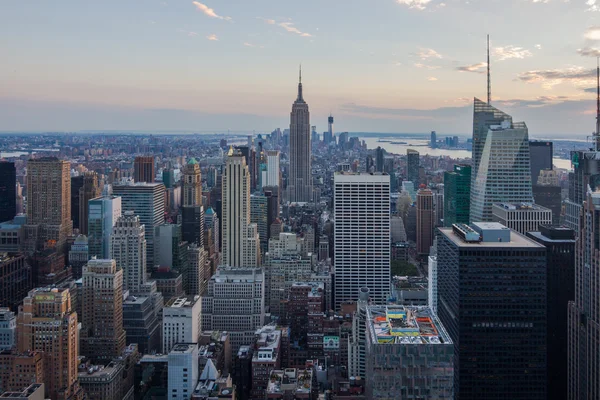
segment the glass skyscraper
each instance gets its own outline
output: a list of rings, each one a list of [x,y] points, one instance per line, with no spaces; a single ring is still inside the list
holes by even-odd
[[[455,165],[453,172],[445,172],[444,177],[444,226],[449,227],[456,223],[468,223],[470,214],[471,173],[472,169],[470,165]]]

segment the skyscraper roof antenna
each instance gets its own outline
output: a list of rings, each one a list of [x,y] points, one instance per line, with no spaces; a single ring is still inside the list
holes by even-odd
[[[488,105],[491,105],[491,83],[490,62],[490,38],[488,33],[487,38],[487,101]]]
[[[597,57],[597,107],[596,124],[595,139],[596,151],[600,151],[600,57]]]
[[[301,83],[301,63],[299,66],[299,83]]]

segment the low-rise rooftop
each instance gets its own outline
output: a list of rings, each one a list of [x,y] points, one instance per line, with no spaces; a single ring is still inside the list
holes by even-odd
[[[309,369],[303,370],[293,368],[289,368],[284,370],[272,370],[267,388],[267,395],[272,394],[277,394],[286,392],[297,393],[310,393],[312,388],[312,377],[313,371]]]

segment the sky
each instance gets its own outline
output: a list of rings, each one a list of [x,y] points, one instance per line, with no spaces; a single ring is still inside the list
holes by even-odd
[[[224,131],[265,132],[289,126],[289,112],[296,97],[299,63],[302,67],[303,92],[311,113],[311,124],[324,132],[330,112],[335,118],[335,130],[355,132],[425,133],[430,132],[461,134],[471,133],[473,97],[486,98],[486,33],[491,35],[492,104],[528,124],[531,137],[586,138],[595,128],[596,57],[600,55],[600,0],[187,0],[61,0],[57,1],[7,0],[0,2],[0,131],[62,131],[95,130],[192,131],[201,132]]]

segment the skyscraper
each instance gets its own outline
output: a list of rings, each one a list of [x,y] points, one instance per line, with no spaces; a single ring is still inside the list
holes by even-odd
[[[0,222],[3,222],[12,220],[16,214],[16,171],[14,163],[0,160]]]
[[[123,269],[117,270],[115,261],[110,259],[91,259],[83,269],[82,303],[83,314],[81,318],[82,327],[80,344],[81,348],[81,354],[89,358],[111,360],[121,355],[124,348],[126,336],[123,327]]]
[[[416,204],[417,208],[417,239],[416,243],[417,247],[417,253],[423,255],[429,254],[429,250],[433,243],[434,231],[434,210],[433,201],[434,197],[432,191],[424,187],[417,192],[417,200]]]
[[[529,141],[531,172],[532,182],[536,184],[541,170],[553,170],[553,143],[548,141]]]
[[[154,234],[155,228],[164,222],[165,204],[165,186],[161,183],[134,183],[130,182],[113,186],[113,195],[121,197],[122,207],[123,212],[128,211],[132,211],[140,217],[140,221],[146,230],[147,254],[146,256],[147,270],[151,271],[155,268],[154,261]]]
[[[88,202],[92,199],[97,198],[101,193],[98,183],[98,176],[96,172],[86,172],[83,176],[83,186],[78,190],[80,191],[79,196],[79,229],[81,234],[88,234],[88,217],[89,213]]]
[[[78,322],[76,312],[72,309],[69,289],[57,288],[44,288],[42,289],[33,289],[24,300],[17,317],[18,350],[22,352],[39,351],[43,352],[45,376],[46,395],[53,400],[64,399],[83,399],[83,392],[78,384],[77,377],[79,361],[78,356]]]
[[[552,210],[553,224],[559,225],[562,213],[562,190],[556,170],[542,170],[537,180],[533,182],[532,189],[535,203],[546,208]]]
[[[248,242],[250,224],[250,176],[244,156],[239,151],[231,149],[226,164],[222,180],[223,193],[222,202],[222,242],[223,264],[227,266],[244,267],[243,261],[244,255],[248,254],[245,248]],[[258,240],[258,231],[254,239]],[[257,225],[252,224],[255,230]]]
[[[335,308],[339,309],[343,301],[356,301],[360,288],[369,287],[372,299],[379,304],[385,304],[389,294],[390,278],[390,180],[387,174],[336,173],[334,177],[334,188],[335,242],[334,246],[335,280]]]
[[[292,107],[290,123],[290,153],[289,157],[290,163],[288,181],[288,201],[293,202],[313,202],[313,196],[312,174],[311,163],[311,150],[310,133],[309,110],[308,105],[303,98],[301,78],[301,73],[298,88],[298,96]]]
[[[71,177],[71,218],[73,222],[73,229],[80,229],[80,223],[79,219],[80,215],[80,202],[79,198],[80,194],[80,190],[83,186],[85,176],[81,175]]]
[[[455,345],[455,355],[454,386],[456,398],[463,400],[546,399],[546,247],[497,223],[475,223],[471,226],[456,223],[452,228],[438,228],[437,249],[438,315]]]
[[[202,203],[202,183],[200,167],[197,161],[192,157],[183,170],[183,205],[181,209],[182,217],[182,228],[183,240],[189,243],[194,243],[200,246],[203,246],[204,222],[204,211]]]
[[[123,270],[123,288],[134,293],[139,293],[141,287],[146,281],[146,258],[147,246],[144,225],[141,223],[139,215],[135,215],[133,211],[126,211],[123,216],[118,218],[110,236],[110,258],[115,260],[117,269]]]
[[[430,147],[433,149],[437,148],[437,139],[436,132],[434,131],[432,131],[430,137]]]
[[[475,98],[475,124],[482,125],[474,133],[473,144],[473,163],[475,168],[472,174],[471,189],[470,220],[475,222],[492,220],[492,203],[533,203],[528,134],[527,126],[523,122],[513,123],[511,117],[480,101]],[[485,141],[484,146],[479,141]]]
[[[415,150],[411,149],[407,149],[407,180],[413,182],[415,190],[418,189],[420,183],[419,172],[420,165],[419,152]]]
[[[384,151],[379,145],[376,150],[376,172],[384,172]]]
[[[330,113],[330,115],[328,118],[328,124],[327,139],[326,144],[329,145],[329,143],[334,142],[335,142],[334,135],[334,118]]]
[[[134,162],[134,182],[140,182],[153,183],[155,178],[154,161],[154,157],[150,156],[136,156]]]
[[[263,183],[263,187],[267,186],[270,187],[280,187],[280,152],[277,150],[267,150],[267,180]]]
[[[122,208],[121,197],[113,196],[105,196],[92,199],[88,202],[89,215],[88,216],[88,235],[89,257],[96,257],[102,259],[106,259],[111,258],[110,253],[110,238],[114,227],[118,219],[122,214]]]
[[[28,193],[27,210],[26,240],[32,242],[35,249],[41,249],[46,242],[54,242],[58,250],[63,254],[66,250],[66,238],[72,234],[72,225],[70,203],[71,195],[70,162],[53,157],[44,157],[37,159],[30,159],[27,164],[27,189]]]

